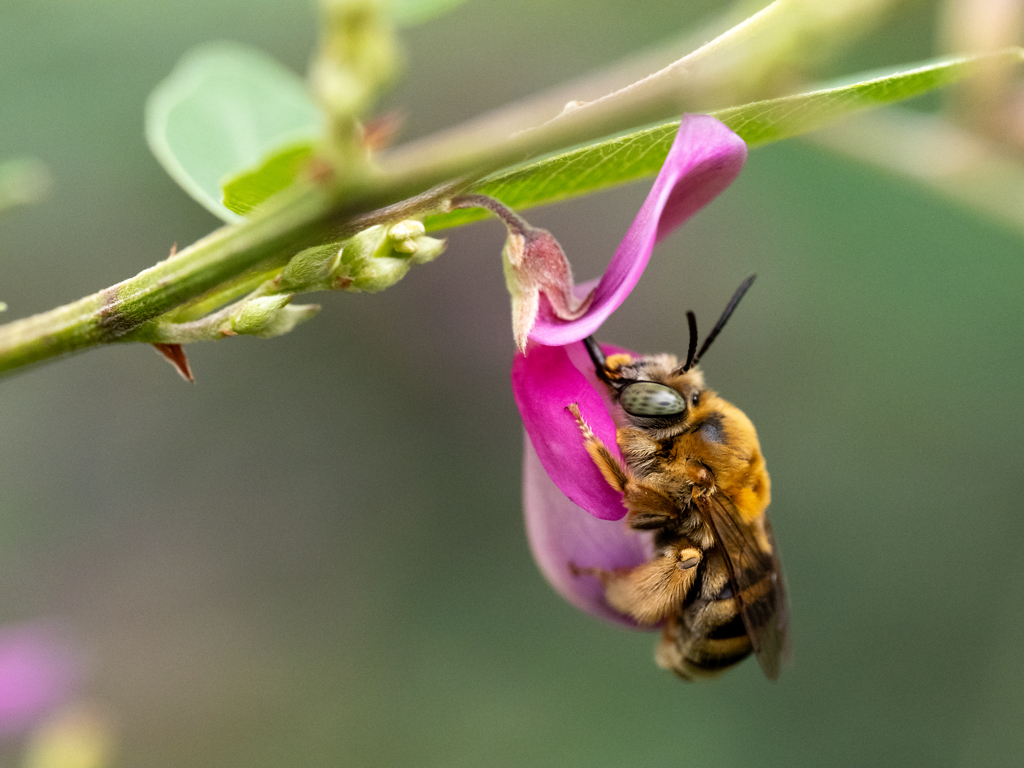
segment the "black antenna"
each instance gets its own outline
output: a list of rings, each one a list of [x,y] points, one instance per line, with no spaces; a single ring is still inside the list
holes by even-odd
[[[756,278],[756,274],[752,274],[740,285],[730,300],[715,326],[704,342],[700,350],[692,361],[692,365],[696,365],[699,360],[704,354],[717,336],[721,331],[741,300]]]
[[[593,335],[585,338],[583,341],[590,356],[595,366],[597,376],[603,381],[610,384],[611,380],[608,374],[606,366],[606,357],[595,339]]]
[[[698,339],[698,334],[695,314],[692,310],[686,312],[689,330],[689,344],[686,362],[682,368],[682,372],[688,371],[694,363]]]

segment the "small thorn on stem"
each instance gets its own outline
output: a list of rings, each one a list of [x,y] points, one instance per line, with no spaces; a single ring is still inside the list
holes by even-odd
[[[181,344],[174,344],[154,343],[152,346],[171,364],[183,379],[191,383],[196,383],[186,356]]]

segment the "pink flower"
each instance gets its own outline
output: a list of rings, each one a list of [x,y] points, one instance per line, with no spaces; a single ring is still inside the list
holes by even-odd
[[[0,628],[0,737],[24,730],[62,703],[71,695],[79,678],[78,661],[70,647],[55,628],[45,623],[30,623]]]
[[[655,245],[725,190],[740,172],[747,156],[747,148],[743,140],[717,119],[704,115],[685,115],[672,146],[649,194],[602,276],[576,287],[575,295],[582,300],[593,290],[591,303],[583,315],[570,321],[560,320],[543,297],[537,321],[529,335],[532,340],[544,345],[555,346],[570,344],[593,334],[630,293],[644,271]]]
[[[512,373],[513,392],[527,431],[524,464],[524,503],[527,531],[536,561],[551,585],[569,602],[590,613],[632,626],[636,623],[607,606],[602,585],[595,578],[573,574],[573,565],[606,570],[635,567],[652,556],[650,536],[634,532],[621,519],[627,514],[620,495],[608,485],[585,450],[577,424],[565,407],[574,402],[598,438],[617,455],[616,426],[610,411],[610,401],[581,340],[595,332],[628,295],[645,268],[655,244],[723,191],[737,176],[747,155],[744,142],[719,121],[707,116],[685,116],[663,166],[645,202],[602,277],[572,289],[580,301],[593,291],[587,308],[576,319],[560,320],[543,294],[528,350],[515,356]],[[604,346],[607,354],[626,351]]]
[[[525,425],[523,491],[527,534],[535,560],[545,577],[560,595],[581,610],[632,626],[636,624],[605,604],[603,587],[595,578],[578,576],[571,571],[573,565],[605,569],[632,568],[648,560],[654,551],[649,536],[633,532],[622,519],[626,513],[620,495],[609,486],[584,448],[577,424],[565,407],[576,402],[592,430],[619,458],[608,395],[594,373],[594,368],[582,342],[563,347],[530,346],[526,355],[516,354],[512,372],[513,391]],[[607,354],[626,351],[604,345]]]

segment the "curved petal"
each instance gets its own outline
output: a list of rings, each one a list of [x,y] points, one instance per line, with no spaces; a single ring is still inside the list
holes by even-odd
[[[591,575],[577,575],[572,572],[571,565],[609,570],[617,568],[632,568],[648,560],[652,555],[651,536],[630,530],[623,521],[601,520],[570,501],[550,479],[528,437],[524,441],[524,470],[523,491],[526,528],[531,550],[542,573],[555,590],[566,600],[578,608],[598,617],[640,629],[634,621],[609,607],[604,599],[604,589],[599,580]]]
[[[561,492],[577,505],[596,517],[607,520],[618,520],[626,514],[621,495],[610,487],[587,452],[576,421],[566,407],[575,402],[593,432],[616,456],[620,457],[616,440],[616,427],[609,412],[610,402],[604,388],[597,379],[583,344],[578,342],[570,346],[556,347],[530,344],[525,355],[516,353],[512,370],[513,393],[527,433],[544,469]],[[620,350],[605,346],[609,355]]]
[[[554,316],[543,297],[537,321],[530,334],[532,340],[544,345],[559,346],[578,341],[594,333],[627,296],[639,279],[649,259],[655,244],[687,220],[724,190],[739,174],[747,155],[746,143],[720,121],[707,115],[686,115],[681,122],[676,138],[645,202],[596,287],[592,303],[584,315],[575,321],[563,321]],[[577,296],[585,297],[594,283],[577,286]]]

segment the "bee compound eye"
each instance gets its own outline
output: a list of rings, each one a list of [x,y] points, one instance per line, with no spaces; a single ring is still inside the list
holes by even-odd
[[[686,403],[683,397],[674,389],[666,385],[653,382],[635,382],[625,387],[620,394],[619,400],[626,413],[637,416],[663,416],[676,415],[686,411]]]

